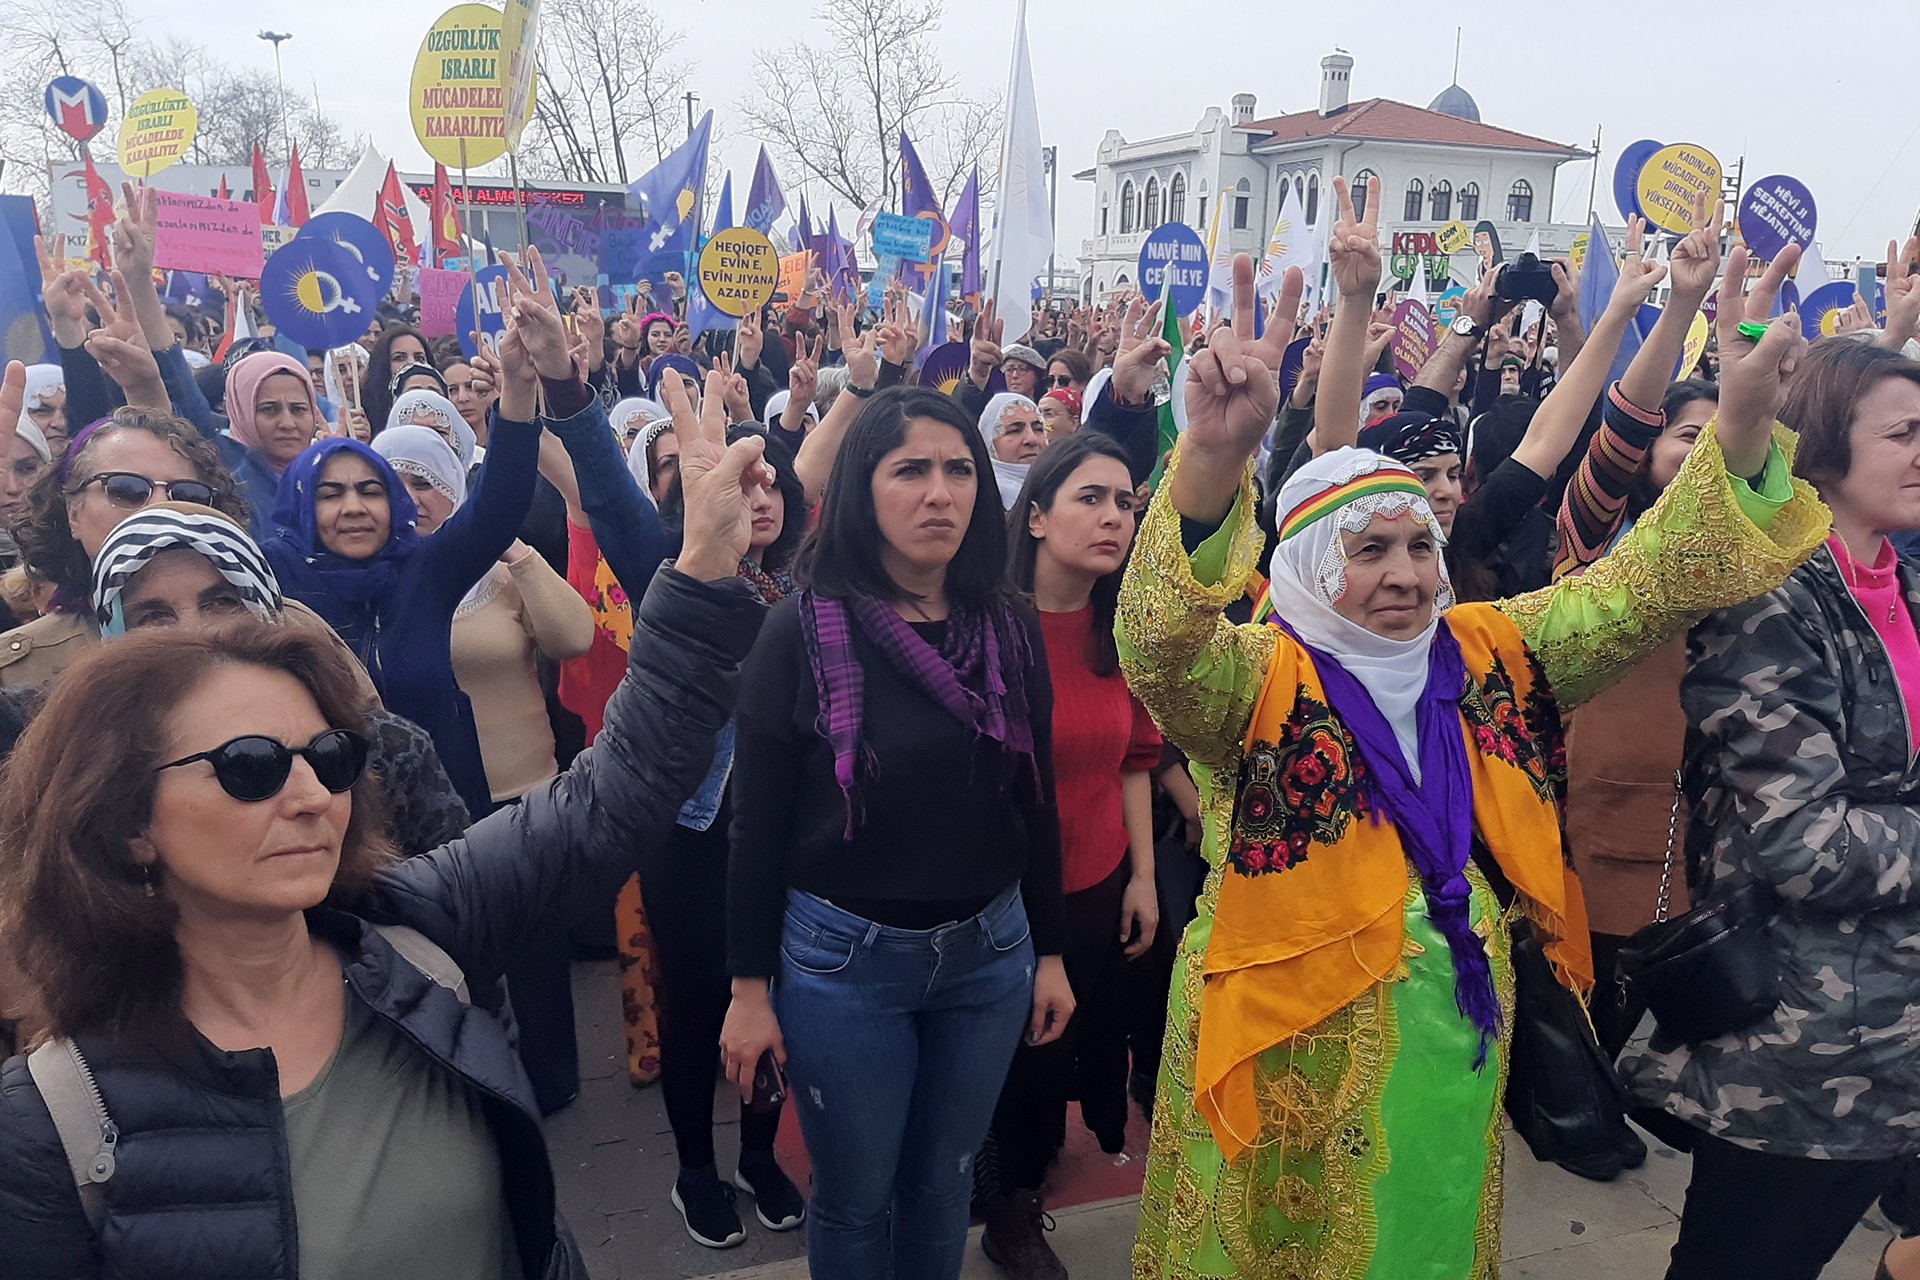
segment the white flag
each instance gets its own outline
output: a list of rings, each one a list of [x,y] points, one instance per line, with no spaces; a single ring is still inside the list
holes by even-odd
[[[1221,207],[1226,203],[1224,197],[1216,204],[1207,243],[1209,262],[1209,273],[1206,303],[1215,312],[1226,312],[1231,308],[1232,290],[1232,251],[1230,241],[1220,238]]]
[[[995,202],[995,222],[986,269],[986,292],[995,304],[996,315],[1005,322],[1005,340],[1016,341],[1030,332],[1033,281],[1045,270],[1054,248],[1043,148],[1025,26],[1025,0],[1017,14],[1007,113]]]
[[[1816,242],[1804,246],[1801,258],[1793,278],[1799,297],[1804,300],[1816,290],[1832,282]]]

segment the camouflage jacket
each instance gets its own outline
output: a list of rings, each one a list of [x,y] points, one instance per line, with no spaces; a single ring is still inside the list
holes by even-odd
[[[1920,882],[1912,860],[1920,845],[1920,783],[1905,706],[1887,651],[1843,579],[1831,552],[1823,548],[1774,592],[1708,617],[1692,631],[1681,697],[1689,724],[1688,797],[1695,802],[1689,844],[1707,896],[1740,880],[1759,880],[1774,891],[1770,931],[1782,973],[1782,1000],[1772,1014],[1753,1026],[1694,1046],[1676,1045],[1657,1034],[1647,1050],[1629,1052],[1620,1065],[1636,1097],[1699,1129],[1752,1149],[1788,1156],[1876,1160],[1920,1151]],[[1920,575],[1904,561],[1899,572],[1908,608],[1920,616]]]

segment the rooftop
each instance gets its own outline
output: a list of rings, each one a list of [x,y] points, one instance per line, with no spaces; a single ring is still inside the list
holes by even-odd
[[[1587,158],[1589,153],[1579,148],[1488,125],[1438,110],[1425,109],[1381,97],[1361,100],[1326,116],[1310,110],[1253,121],[1238,128],[1250,133],[1266,135],[1254,143],[1256,149],[1323,138],[1340,138],[1493,148],[1555,155],[1565,159]]]

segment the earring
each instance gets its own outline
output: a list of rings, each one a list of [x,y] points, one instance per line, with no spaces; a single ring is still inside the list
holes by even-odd
[[[141,869],[141,874],[145,895],[149,900],[156,896],[153,868],[151,864],[142,864]]]

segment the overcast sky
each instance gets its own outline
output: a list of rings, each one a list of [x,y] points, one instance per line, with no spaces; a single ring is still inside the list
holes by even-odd
[[[1911,233],[1920,201],[1920,118],[1899,68],[1920,34],[1920,5],[1910,0],[1842,0],[1819,7],[1782,0],[1748,0],[1732,9],[1394,0],[1313,5],[1214,0],[1030,0],[1029,21],[1043,134],[1061,155],[1059,243],[1069,257],[1091,229],[1091,187],[1065,176],[1093,164],[1098,141],[1109,127],[1132,139],[1182,131],[1237,92],[1254,92],[1262,116],[1316,106],[1320,57],[1338,44],[1355,56],[1352,97],[1385,96],[1423,106],[1451,80],[1456,22],[1462,27],[1459,82],[1476,97],[1485,122],[1585,147],[1604,126],[1599,208],[1614,220],[1608,180],[1620,148],[1640,137],[1705,145],[1730,169],[1744,154],[1748,180],[1781,171],[1805,180],[1819,204],[1819,237],[1830,260],[1884,251],[1887,237]],[[272,67],[271,47],[256,37],[262,26],[295,34],[284,47],[288,88],[316,86],[327,109],[405,165],[428,166],[408,123],[404,95],[420,40],[441,2],[255,0],[244,6],[130,0],[152,29],[200,40],[230,61]],[[717,110],[729,142],[716,158],[746,180],[757,145],[730,110],[750,84],[750,52],[807,34],[807,0],[685,0],[660,6],[668,22],[687,30],[693,89]],[[939,44],[965,88],[985,96],[1005,85],[1016,0],[951,0]],[[1557,221],[1583,218],[1592,165],[1562,167],[1553,212]]]

